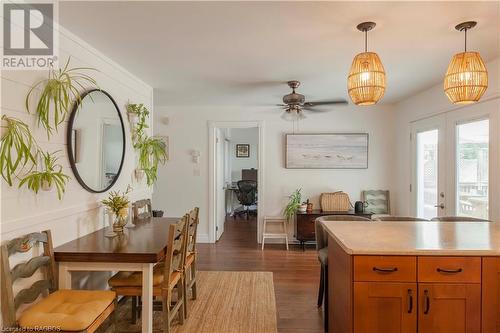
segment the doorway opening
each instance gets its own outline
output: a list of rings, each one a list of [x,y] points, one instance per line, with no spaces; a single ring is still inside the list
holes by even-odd
[[[248,235],[253,239],[259,239],[261,212],[263,208],[262,202],[263,190],[262,136],[262,122],[209,122],[209,129],[210,143],[209,156],[210,175],[209,180],[210,193],[209,198],[209,238],[212,243],[218,241],[224,233],[227,223],[232,225],[237,223],[249,226],[248,230],[254,231],[257,235]]]

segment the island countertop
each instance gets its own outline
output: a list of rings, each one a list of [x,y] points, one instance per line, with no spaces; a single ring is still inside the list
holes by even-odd
[[[388,222],[336,221],[321,222],[327,232],[343,249],[347,253],[351,255],[424,255],[457,256],[500,256],[500,223],[494,222]]]

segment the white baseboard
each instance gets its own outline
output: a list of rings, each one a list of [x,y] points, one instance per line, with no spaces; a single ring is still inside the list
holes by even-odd
[[[197,239],[197,243],[210,243],[208,234],[197,234]]]

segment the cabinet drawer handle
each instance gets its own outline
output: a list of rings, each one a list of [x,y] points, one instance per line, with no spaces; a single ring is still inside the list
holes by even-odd
[[[390,273],[398,271],[398,269],[397,267],[389,268],[383,268],[373,267],[373,271],[381,273]]]
[[[428,290],[424,290],[424,314],[428,314],[428,313],[430,309],[430,299],[428,293],[429,293]]]
[[[437,268],[437,272],[441,273],[445,273],[454,274],[459,273],[463,271],[462,268],[454,269],[447,269]]]
[[[413,305],[413,298],[412,291],[413,290],[409,289],[407,291],[407,303],[408,313],[412,313]]]

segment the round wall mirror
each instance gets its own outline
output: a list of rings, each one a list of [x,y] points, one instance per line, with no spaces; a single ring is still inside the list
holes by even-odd
[[[125,152],[125,131],[122,117],[115,101],[108,93],[102,90],[95,89],[84,93],[79,103],[75,103],[69,122],[67,136],[68,155],[73,173],[80,184],[87,190],[95,193],[104,192],[111,188],[118,178],[122,168]]]

